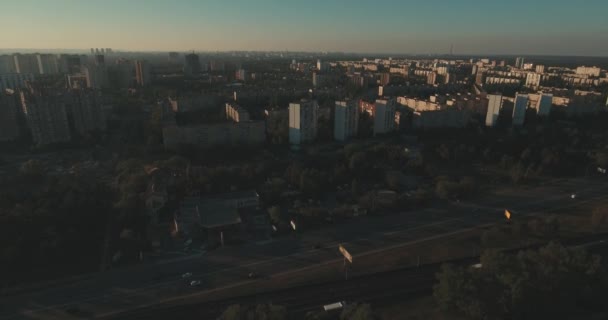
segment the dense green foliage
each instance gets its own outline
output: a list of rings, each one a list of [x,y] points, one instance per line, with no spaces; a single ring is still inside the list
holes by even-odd
[[[461,313],[472,319],[582,319],[605,310],[605,297],[608,292],[608,280],[606,270],[601,264],[599,257],[589,255],[582,249],[566,248],[558,244],[552,243],[537,250],[523,251],[515,255],[496,252],[488,252],[482,255],[481,260],[482,267],[478,269],[445,265],[437,275],[438,283],[434,289],[434,296],[439,306],[445,311]]]

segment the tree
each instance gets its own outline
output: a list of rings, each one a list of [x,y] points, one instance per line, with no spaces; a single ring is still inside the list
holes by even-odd
[[[594,208],[592,213],[591,220],[592,227],[596,228],[597,229],[604,227],[608,224],[608,207],[604,206],[599,206],[601,207]]]
[[[34,159],[30,159],[22,164],[20,168],[20,172],[24,175],[32,177],[35,177],[43,175],[45,171],[45,168],[42,162],[38,160]]]
[[[599,257],[590,255],[581,248],[567,248],[554,242],[537,250],[521,251],[516,255],[492,251],[486,252],[481,256],[481,269],[465,267],[443,266],[437,277],[438,282],[434,287],[434,296],[441,309],[451,312],[459,312],[473,319],[565,319],[586,318],[599,311],[605,311],[603,298],[608,292],[607,272],[601,266]]]
[[[231,305],[224,311],[220,318],[220,319],[225,320],[239,320],[242,318],[241,313],[241,306],[239,305]]]
[[[481,241],[484,248],[499,248],[506,247],[510,242],[510,237],[505,231],[498,227],[493,227],[483,232],[481,237]]]
[[[282,220],[281,208],[278,206],[273,206],[268,209],[268,213],[271,221],[273,224],[279,224],[283,219]]]
[[[351,305],[347,305],[340,315],[340,320],[374,320],[375,318],[371,306],[368,304],[355,304]]]
[[[269,304],[259,304],[254,306],[231,305],[225,310],[219,318],[221,320],[287,320],[287,311],[285,307]]]
[[[349,158],[349,168],[353,171],[363,170],[363,169],[367,167],[368,163],[368,160],[365,153],[360,151],[355,153]]]
[[[327,186],[326,184],[326,180],[319,170],[313,169],[306,169],[301,172],[300,178],[300,183],[299,181],[300,190],[305,193],[311,195],[317,195],[321,193]]]

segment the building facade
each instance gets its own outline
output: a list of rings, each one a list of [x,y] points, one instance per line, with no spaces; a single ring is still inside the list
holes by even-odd
[[[373,129],[374,135],[387,133],[395,130],[396,128],[395,120],[396,104],[396,100],[388,100],[378,99],[375,103],[374,121],[374,125]]]
[[[81,135],[94,131],[104,131],[106,127],[105,115],[102,106],[100,93],[98,91],[87,89],[82,89],[78,90],[73,90],[68,93],[68,110],[73,121],[73,126],[76,132]]]
[[[33,74],[15,73],[11,73],[9,74],[0,74],[0,91],[3,91],[7,89],[11,89],[15,90],[25,87],[26,82],[31,81],[35,78]]]
[[[312,142],[316,139],[317,129],[318,111],[319,107],[316,101],[313,100],[309,101],[303,101],[289,104],[289,140],[290,144],[298,145],[304,143]]]
[[[136,82],[138,86],[145,86],[151,82],[151,68],[148,62],[146,61],[139,60],[135,61],[135,76]]]
[[[552,107],[553,95],[551,94],[541,94],[540,97],[535,105],[535,108],[537,111],[538,116],[548,116],[550,113]]]
[[[359,114],[357,106],[353,101],[335,101],[334,126],[334,136],[335,140],[340,141],[345,141],[352,137],[356,135],[358,130],[358,126]]]
[[[500,110],[502,106],[502,96],[500,95],[489,95],[487,96],[488,100],[488,108],[486,118],[486,126],[491,127],[495,126],[497,120],[499,115]]]
[[[222,123],[182,127],[172,125],[163,128],[163,141],[165,148],[171,149],[175,149],[181,146],[192,146],[200,148],[209,148],[217,146],[259,145],[264,143],[266,138],[265,129],[265,125],[263,121],[247,121],[249,122],[229,123]]]
[[[11,90],[7,90],[0,92],[0,142],[5,141],[13,141],[19,138],[20,133],[20,129],[18,123],[18,116],[17,95]]]
[[[225,106],[225,114],[227,119],[235,122],[250,121],[250,116],[248,111],[242,107],[234,103],[226,103]]]
[[[515,99],[514,103],[512,123],[515,126],[523,126],[523,125],[525,121],[526,112],[528,105],[528,99],[529,101],[528,95],[518,94],[517,93]]]
[[[22,91],[20,96],[21,106],[31,132],[33,141],[38,145],[45,145],[70,141],[71,138],[66,108],[65,97],[63,94],[54,94]]]
[[[199,57],[197,54],[192,53],[190,54],[185,55],[185,60],[184,73],[188,75],[192,75],[200,73],[202,71],[201,64]]]

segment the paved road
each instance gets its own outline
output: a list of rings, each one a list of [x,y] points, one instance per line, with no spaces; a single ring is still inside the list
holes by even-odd
[[[214,319],[228,306],[235,303],[246,304],[271,303],[287,307],[291,319],[300,319],[309,311],[320,311],[323,305],[339,301],[361,302],[370,303],[375,307],[380,307],[397,303],[401,303],[409,298],[415,298],[432,293],[432,287],[436,281],[435,275],[443,263],[436,263],[415,268],[406,268],[361,276],[344,281],[336,281],[313,285],[302,286],[261,294],[200,303],[189,303],[177,305],[156,307],[140,310],[117,316],[113,320],[126,319],[132,320],[141,319],[149,320],[174,318],[187,319]],[[605,256],[608,252],[608,243],[606,234],[572,240],[564,245],[577,246],[587,246],[591,252]],[[450,263],[460,265],[470,265],[479,261],[479,257],[474,257],[450,261]]]
[[[100,317],[135,308],[179,300],[181,296],[195,294],[201,291],[218,289],[248,281],[247,276],[250,271],[271,275],[319,265],[339,258],[335,248],[338,243],[344,243],[356,255],[387,249],[387,244],[398,246],[425,240],[501,220],[504,208],[510,208],[515,214],[541,213],[551,209],[578,206],[584,203],[605,199],[608,184],[595,180],[581,180],[555,180],[540,187],[506,189],[474,202],[464,202],[434,207],[420,211],[380,217],[363,217],[339,226],[328,227],[304,233],[300,236],[288,237],[259,245],[254,244],[220,249],[203,255],[191,256],[175,260],[136,266],[86,276],[79,281],[10,296],[0,296],[0,319],[66,319],[66,310],[77,306],[88,317]],[[193,272],[193,279],[202,280],[202,286],[194,290],[180,275],[186,272]],[[571,190],[578,190],[578,200],[570,199]],[[312,249],[314,243],[322,243],[324,248]]]

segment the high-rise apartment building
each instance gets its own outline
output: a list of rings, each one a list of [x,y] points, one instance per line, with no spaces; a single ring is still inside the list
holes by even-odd
[[[373,129],[374,135],[387,133],[396,130],[395,118],[396,106],[396,101],[392,99],[388,100],[383,99],[379,99],[375,101],[374,121],[374,125]]]
[[[151,68],[148,62],[146,61],[137,60],[136,62],[135,60],[135,77],[137,85],[142,86],[144,86],[150,83],[151,79]]]
[[[326,62],[324,62],[320,59],[318,59],[316,65],[316,67],[317,71],[324,72],[329,70],[329,64]]]
[[[134,65],[131,61],[123,60],[114,65],[109,66],[107,70],[108,74],[108,79],[111,79],[110,85],[114,87],[121,88],[126,88],[132,85],[134,76]]]
[[[13,56],[15,65],[16,72],[19,73],[40,74],[40,69],[39,67],[37,55],[33,54],[16,54]]]
[[[192,53],[185,56],[185,60],[184,73],[190,75],[194,75],[199,73],[202,71],[199,56],[196,54]]]
[[[59,94],[39,91],[35,90],[22,91],[20,97],[22,109],[24,114],[34,142],[38,145],[46,145],[54,143],[66,142],[71,139],[66,108],[65,98],[63,94]]]
[[[379,85],[381,86],[385,86],[390,83],[390,73],[386,72],[379,74]]]
[[[545,66],[543,65],[537,65],[535,68],[535,72],[539,74],[543,74],[545,70]]]
[[[358,128],[359,113],[357,104],[353,101],[335,101],[334,136],[335,140],[341,141],[345,141],[357,134]]]
[[[246,79],[246,72],[243,68],[239,69],[235,72],[235,76],[236,80],[243,81],[247,80]]]
[[[11,89],[16,90],[24,87],[27,81],[31,81],[35,79],[33,74],[17,73],[10,73],[8,74],[0,74],[0,91],[3,91],[7,89]]]
[[[289,142],[294,145],[311,142],[315,140],[317,134],[318,104],[314,99],[310,101],[302,101],[294,103],[290,103],[289,108]]]
[[[0,55],[0,74],[16,73],[15,63],[14,59],[12,55]]]
[[[542,74],[540,73],[528,73],[526,76],[526,83],[525,83],[527,87],[536,88],[540,86],[540,83],[542,78]]]
[[[486,126],[491,127],[495,125],[499,115],[500,110],[502,106],[502,96],[500,95],[489,95],[487,96],[488,100],[488,106],[486,118]]]
[[[4,90],[0,92],[0,142],[5,141],[11,141],[16,140],[19,136],[20,132],[18,123],[18,117],[17,96],[13,90]]]
[[[313,87],[320,87],[324,86],[326,82],[326,76],[317,72],[313,72],[312,75],[312,81]]]
[[[36,56],[38,64],[39,74],[51,75],[59,73],[59,63],[56,55],[48,54],[39,54]]]
[[[537,111],[538,116],[548,116],[550,113],[552,107],[553,95],[551,94],[546,94],[542,93],[535,106],[535,108]]]
[[[58,68],[59,66],[59,72],[67,74],[73,74],[80,73],[81,68],[83,65],[82,60],[87,56],[83,56],[68,54],[61,54],[59,57]]]
[[[91,88],[95,89],[104,88],[108,86],[109,79],[108,78],[108,73],[107,69],[105,65],[100,65],[97,64],[93,65],[86,65],[81,68],[81,74],[86,80],[86,88]],[[85,87],[84,85],[79,87]]]
[[[513,120],[512,124],[515,126],[522,126],[524,123],[529,100],[528,95],[522,94],[516,94],[513,111]]]
[[[483,86],[485,78],[484,74],[484,70],[480,69],[478,69],[476,75],[475,79],[475,83],[480,86]]]
[[[179,60],[179,53],[177,52],[169,52],[168,57],[168,61],[171,63],[177,63]]]
[[[427,84],[431,85],[435,85],[437,82],[437,73],[435,72],[430,72],[427,76]]]
[[[516,68],[523,69],[525,62],[525,58],[523,57],[517,57],[516,59],[515,66]]]
[[[102,106],[100,93],[98,91],[89,89],[81,89],[77,90],[71,90],[67,96],[68,112],[70,113],[74,128],[77,133],[81,135],[94,131],[104,131],[106,128],[105,115]]]

